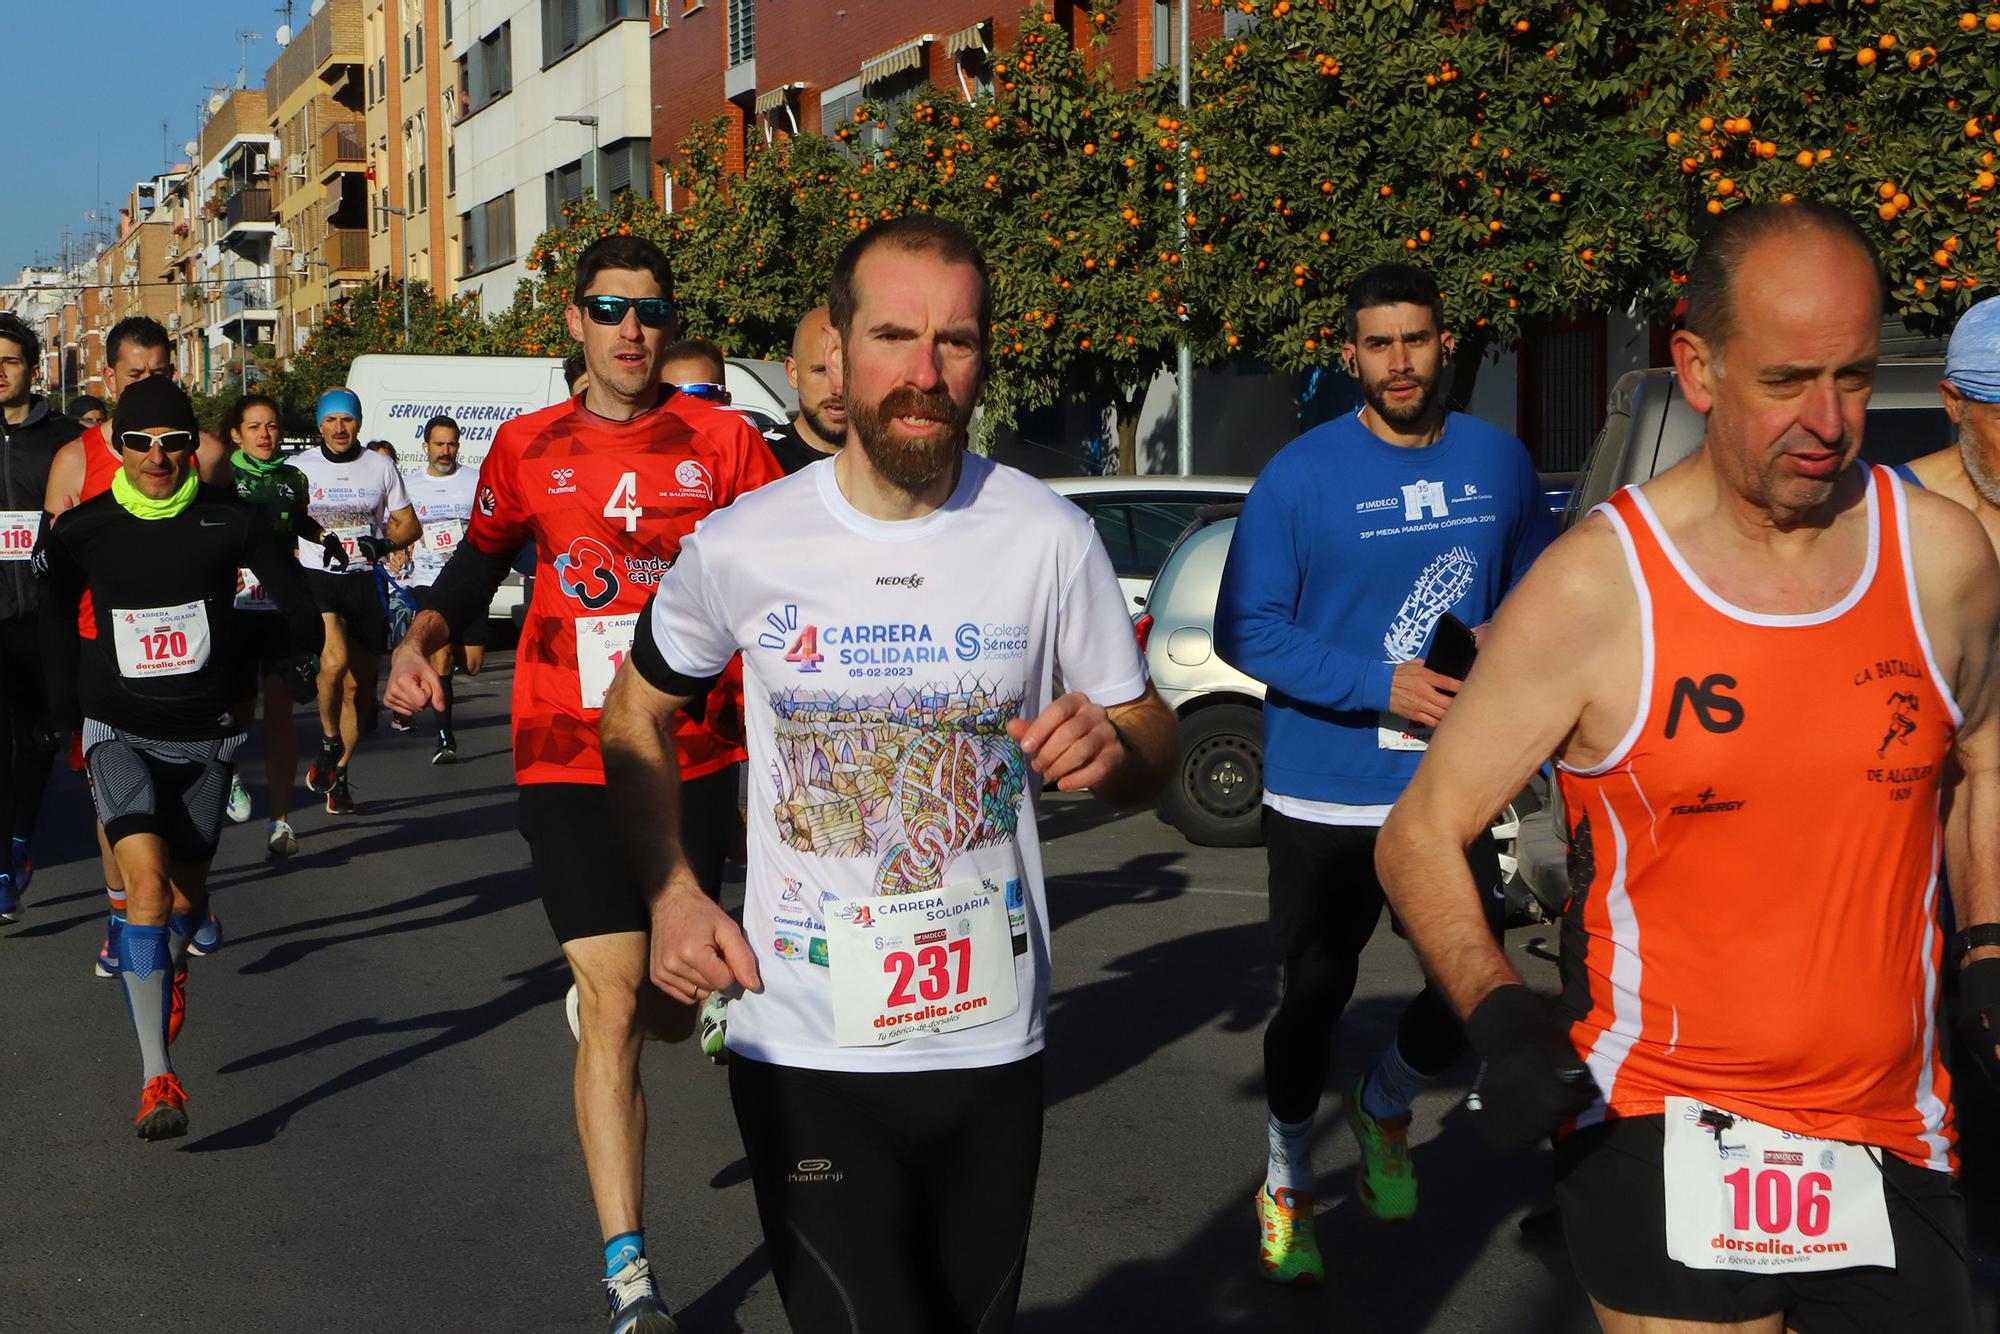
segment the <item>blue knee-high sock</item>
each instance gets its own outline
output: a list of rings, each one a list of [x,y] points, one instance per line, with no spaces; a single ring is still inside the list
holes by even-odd
[[[173,973],[168,950],[168,932],[164,927],[127,925],[120,934],[121,978],[141,1052],[145,1082],[172,1070],[168,1049],[167,1029]]]
[[[604,1249],[606,1278],[613,1277],[630,1262],[644,1256],[645,1250],[643,1230],[620,1233],[606,1240]]]

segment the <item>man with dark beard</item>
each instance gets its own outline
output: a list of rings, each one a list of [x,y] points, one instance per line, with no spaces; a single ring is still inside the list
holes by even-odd
[[[773,1272],[794,1334],[1012,1329],[1040,1156],[1050,931],[1036,832],[1036,795],[1045,784],[1124,806],[1147,800],[1172,769],[1175,721],[1146,679],[1111,563],[1088,519],[1035,480],[963,449],[983,381],[991,319],[986,266],[975,243],[958,224],[916,213],[868,228],[834,265],[826,358],[841,369],[857,447],[737,500],[683,539],[611,688],[601,722],[609,789],[652,902],[651,980],[683,1003],[738,985],[727,1028],[731,1093]],[[741,650],[753,786],[742,928],[699,890],[683,855],[677,764],[662,727]]]
[[[2000,300],[1989,299],[1971,308],[1954,328],[1948,348],[1945,379],[1939,385],[1940,396],[1956,433],[1956,444],[1897,469],[1907,479],[1958,502],[1974,513],[2000,556]]]
[[[1257,1192],[1264,1278],[1310,1284],[1325,1277],[1313,1230],[1312,1125],[1328,1070],[1330,1044],[1385,899],[1373,865],[1374,840],[1461,682],[1425,665],[1434,629],[1448,611],[1470,626],[1481,626],[1554,534],[1527,452],[1516,439],[1444,406],[1439,395],[1453,346],[1435,281],[1413,265],[1384,264],[1361,273],[1349,288],[1344,366],[1360,382],[1365,406],[1299,437],[1271,460],[1250,492],[1228,557],[1215,620],[1220,654],[1265,683],[1265,817],[1271,923],[1283,969],[1283,995],[1264,1036],[1269,1155],[1266,1183]],[[1405,1012],[1395,1044],[1349,1092],[1345,1115],[1360,1145],[1357,1198],[1376,1217],[1397,1221],[1414,1215],[1417,1191],[1406,1142],[1412,1097],[1463,1053],[1466,1040],[1448,1006],[1427,988]],[[1483,833],[1466,854],[1497,933],[1502,909],[1497,848]]]
[[[847,410],[838,385],[834,382],[823,342],[830,323],[828,306],[817,306],[801,319],[795,331],[791,352],[784,362],[788,380],[799,396],[800,410],[785,427],[766,430],[763,435],[782,469],[789,475],[836,452],[847,439]]]

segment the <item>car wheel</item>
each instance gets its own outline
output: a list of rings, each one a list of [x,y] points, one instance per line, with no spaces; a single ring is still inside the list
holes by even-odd
[[[1254,846],[1262,842],[1261,809],[1263,792],[1262,719],[1259,709],[1227,703],[1202,709],[1182,719],[1179,725],[1181,745],[1179,763],[1162,802],[1163,815],[1193,843],[1208,846]]]

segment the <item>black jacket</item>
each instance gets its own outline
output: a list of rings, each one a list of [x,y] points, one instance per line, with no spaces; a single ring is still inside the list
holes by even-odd
[[[29,414],[19,425],[10,425],[0,414],[0,510],[42,513],[49,473],[57,451],[83,431],[77,423],[53,411],[47,399],[31,396]],[[0,550],[0,621],[33,614],[40,602],[40,591],[26,554]]]

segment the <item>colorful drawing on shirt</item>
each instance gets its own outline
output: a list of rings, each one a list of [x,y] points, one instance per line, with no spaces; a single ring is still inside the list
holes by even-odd
[[[875,858],[877,893],[904,893],[940,887],[959,852],[1013,840],[1026,781],[1025,761],[1004,726],[1020,713],[1020,695],[1002,696],[987,681],[971,676],[951,687],[903,687],[887,694],[854,696],[800,689],[773,694],[776,752],[773,813],[781,839],[798,850],[824,856]]]
[[[1420,654],[1435,624],[1472,587],[1479,561],[1469,548],[1459,545],[1439,555],[1424,568],[1403,601],[1384,638],[1384,647],[1390,662],[1409,662]]]

